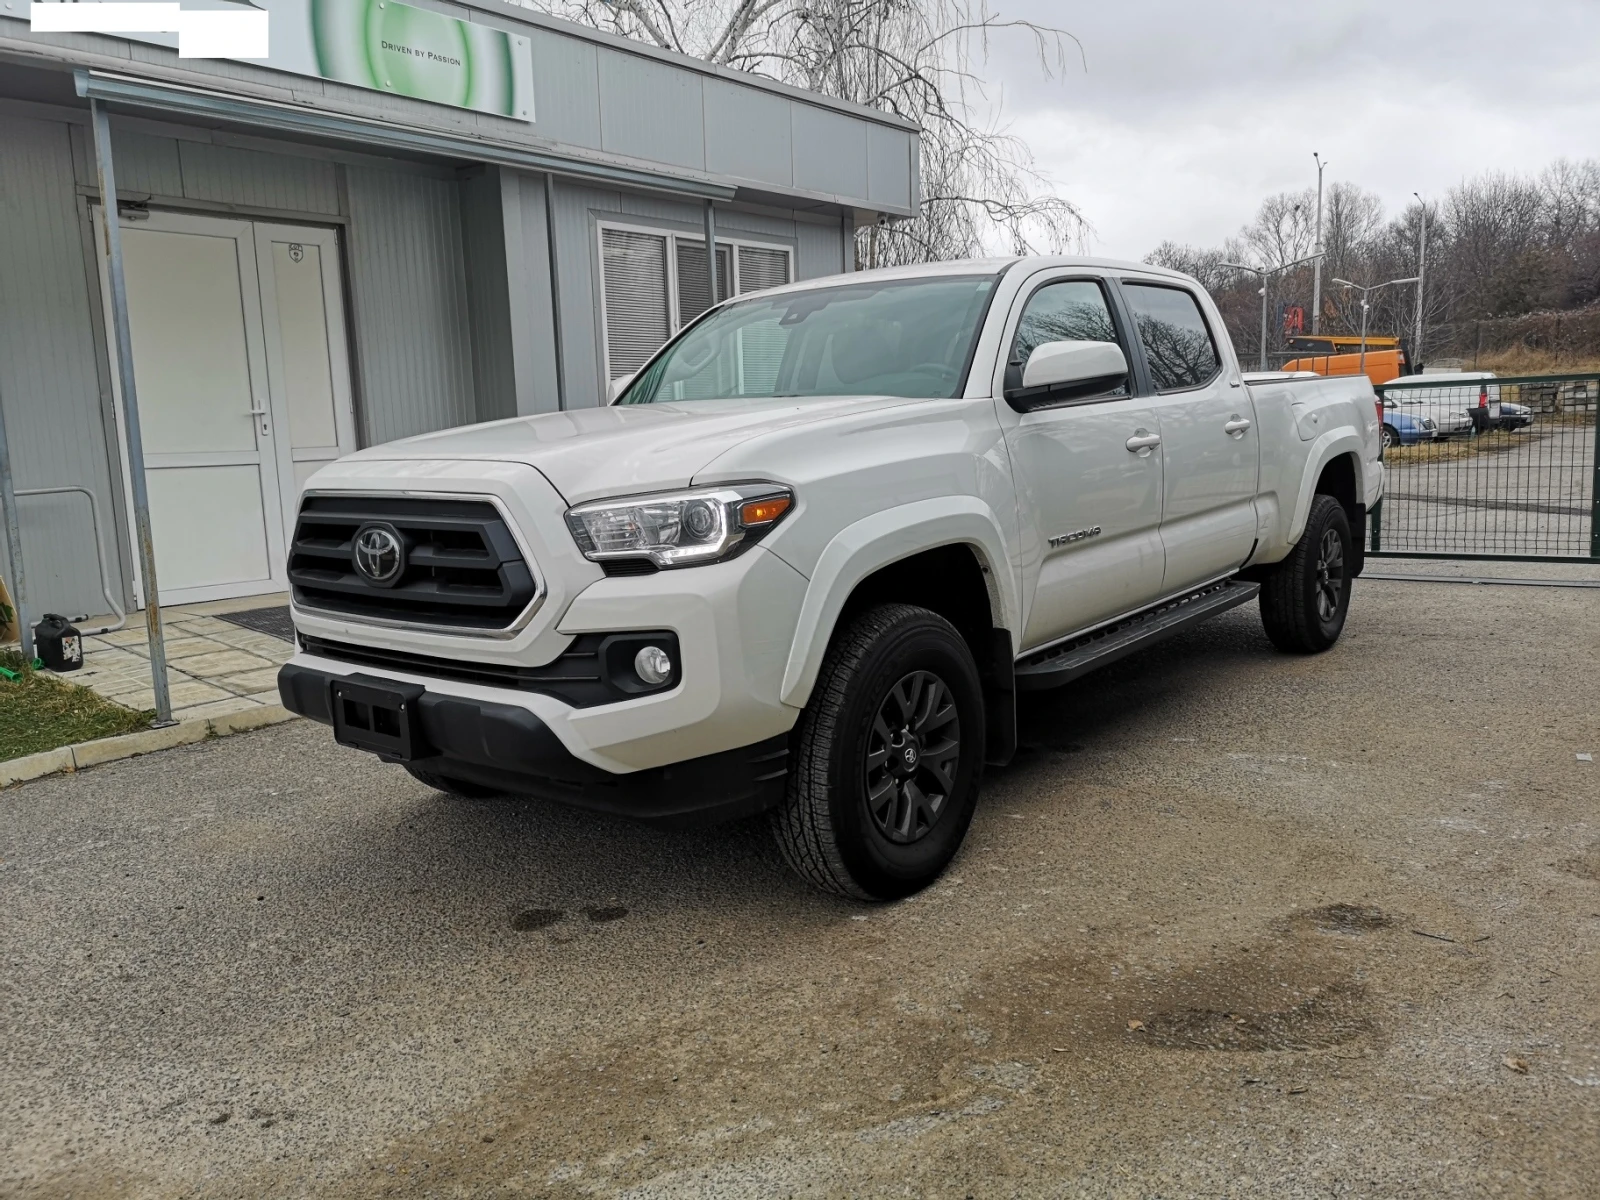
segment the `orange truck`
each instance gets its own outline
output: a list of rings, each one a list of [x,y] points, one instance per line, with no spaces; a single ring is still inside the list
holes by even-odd
[[[1358,375],[1362,373],[1361,338],[1353,336],[1319,334],[1293,337],[1288,341],[1291,349],[1303,352],[1303,356],[1286,362],[1282,369],[1288,371],[1307,371],[1326,376]],[[1370,336],[1366,338],[1365,373],[1375,387],[1411,373],[1406,348],[1400,338]]]

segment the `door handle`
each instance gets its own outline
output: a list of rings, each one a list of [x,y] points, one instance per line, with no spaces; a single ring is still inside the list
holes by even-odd
[[[1142,428],[1126,441],[1125,445],[1127,450],[1141,457],[1148,457],[1152,449],[1161,443],[1161,436],[1157,434],[1152,434]]]
[[[246,413],[260,422],[260,435],[264,437],[270,436],[269,415],[269,410],[265,408],[252,408]]]
[[[1224,424],[1223,428],[1230,436],[1241,437],[1245,431],[1251,428],[1252,422],[1248,419],[1243,418],[1235,413],[1230,420]]]

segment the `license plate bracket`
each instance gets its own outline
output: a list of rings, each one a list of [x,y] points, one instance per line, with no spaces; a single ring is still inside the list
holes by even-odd
[[[335,740],[341,744],[376,753],[389,761],[404,762],[427,755],[420,727],[420,700],[426,690],[421,684],[408,684],[357,675],[331,678],[329,682],[329,703]]]

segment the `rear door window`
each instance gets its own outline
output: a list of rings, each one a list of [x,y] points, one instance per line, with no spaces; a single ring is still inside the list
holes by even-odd
[[[1143,346],[1153,385],[1158,392],[1194,389],[1209,383],[1221,372],[1220,355],[1197,300],[1191,292],[1180,288],[1124,281],[1123,289]]]

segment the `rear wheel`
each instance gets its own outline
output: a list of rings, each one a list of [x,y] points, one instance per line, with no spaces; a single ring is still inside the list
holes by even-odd
[[[1292,653],[1316,653],[1328,649],[1339,639],[1348,611],[1354,548],[1349,520],[1342,505],[1333,497],[1320,493],[1314,498],[1303,535],[1292,551],[1263,582],[1259,606],[1268,637],[1278,649]]]
[[[979,675],[967,644],[954,627],[931,610],[891,603],[864,612],[843,629],[828,652],[811,699],[801,719],[785,801],[773,814],[774,834],[786,860],[795,871],[819,888],[856,899],[882,901],[907,896],[934,881],[960,848],[976,804],[984,758],[984,713]]]
[[[422,770],[406,765],[405,770],[420,782],[434,789],[460,798],[471,799],[484,799],[504,794],[499,790],[472,782],[433,772]]]
[[[1381,443],[1384,449],[1392,449],[1402,444],[1399,433],[1392,425],[1384,424],[1381,430]]]

